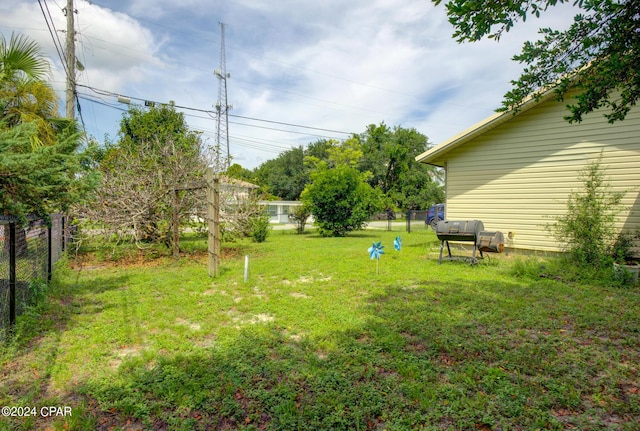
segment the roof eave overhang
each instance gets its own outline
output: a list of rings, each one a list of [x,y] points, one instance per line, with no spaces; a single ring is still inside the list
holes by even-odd
[[[496,113],[488,117],[444,142],[417,156],[416,160],[423,163],[443,167],[445,164],[444,156],[451,151],[459,147],[481,135],[509,121],[515,117],[548,100],[556,94],[552,89],[546,92],[537,96],[531,96],[524,101],[517,109],[511,109],[507,111]]]

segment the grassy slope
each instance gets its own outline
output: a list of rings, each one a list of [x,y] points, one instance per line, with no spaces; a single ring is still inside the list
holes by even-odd
[[[213,281],[207,276],[205,260],[187,257],[176,263],[165,261],[130,267],[95,267],[58,272],[57,290],[41,316],[24,316],[16,344],[6,347],[0,373],[0,405],[73,405],[72,418],[0,419],[0,429],[56,428],[61,429],[385,429],[389,430],[562,429],[640,429],[639,365],[640,357],[640,295],[638,291],[512,277],[505,262],[493,260],[474,267],[456,262],[436,265],[437,242],[432,233],[402,234],[404,245],[401,254],[392,249],[396,233],[365,231],[342,239],[274,232],[266,243],[235,245],[223,263],[221,276]],[[380,239],[386,247],[377,274],[375,262],[368,259],[367,248]],[[250,255],[249,283],[243,283],[243,254]]]

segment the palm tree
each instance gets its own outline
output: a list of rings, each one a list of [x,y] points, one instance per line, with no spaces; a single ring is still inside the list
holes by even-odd
[[[41,80],[45,79],[49,72],[49,64],[39,45],[25,36],[12,34],[11,38],[8,44],[3,35],[0,35],[0,82],[4,84],[7,81],[13,81],[17,78],[24,78],[36,80]]]
[[[57,98],[53,89],[46,81],[49,75],[50,69],[49,63],[38,44],[25,36],[13,34],[8,43],[4,37],[0,34],[0,120],[4,127],[10,128],[23,123],[36,123],[38,133],[32,137],[32,146],[49,145],[53,143],[57,132],[62,127],[68,126],[68,122],[61,122],[58,117],[57,106]]]

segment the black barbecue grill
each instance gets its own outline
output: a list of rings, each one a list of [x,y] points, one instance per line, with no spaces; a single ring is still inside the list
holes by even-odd
[[[479,235],[484,229],[483,221],[477,220],[456,220],[445,220],[438,222],[436,230],[437,239],[441,240],[440,254],[438,263],[441,264],[443,257],[443,250],[446,242],[448,253],[446,259],[451,260],[458,259],[452,256],[449,241],[464,242],[473,242],[473,254],[471,260],[472,263],[476,263],[477,243]]]
[[[485,252],[502,253],[504,248],[504,236],[501,231],[491,232],[484,231],[479,233],[476,242],[477,247],[480,252]]]
[[[490,232],[484,231],[484,226],[482,221],[478,220],[472,220],[456,221],[446,220],[438,222],[436,230],[437,239],[441,240],[440,254],[438,263],[441,264],[443,257],[443,250],[446,242],[448,254],[447,260],[464,259],[468,258],[452,257],[449,241],[464,242],[473,242],[473,253],[471,259],[471,263],[477,263],[476,253],[479,251],[482,258],[484,252],[502,253],[504,246],[504,236],[500,231]]]

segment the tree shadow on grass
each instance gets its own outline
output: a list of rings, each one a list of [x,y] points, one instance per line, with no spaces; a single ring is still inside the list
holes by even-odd
[[[322,235],[316,232],[308,234],[308,238],[319,239],[343,239],[346,241],[350,239],[359,238],[378,238],[382,235],[390,232],[379,230],[381,231],[369,230],[355,230],[357,231],[352,231],[341,237],[337,236],[328,236]]]
[[[369,317],[365,325],[330,334],[332,349],[321,348],[320,340],[291,337],[285,329],[272,324],[246,326],[232,343],[184,355],[160,357],[152,364],[133,360],[122,365],[112,382],[88,382],[79,391],[93,403],[100,430],[131,423],[147,429],[262,429],[279,430],[430,429],[434,430],[515,429],[562,429],[568,426],[583,429],[632,429],[640,423],[638,383],[629,364],[639,361],[638,323],[626,322],[624,331],[601,322],[596,332],[575,330],[609,312],[579,305],[585,301],[600,301],[588,292],[573,292],[553,283],[478,281],[444,282],[428,281],[410,286],[388,286],[384,293],[371,298],[363,309]]]
[[[69,323],[74,315],[80,313],[87,314],[87,309],[99,312],[100,308],[95,307],[100,304],[93,296],[111,290],[120,289],[127,284],[128,276],[102,276],[93,278],[89,281],[82,281],[79,277],[68,277],[63,280],[54,274],[54,278],[48,290],[46,299],[40,304],[33,307],[23,316],[18,316],[16,327],[12,338],[9,342],[16,342],[21,345],[30,344],[47,335],[51,332],[58,333],[63,332],[69,328]]]
[[[638,310],[638,297],[626,292],[579,289],[547,281],[503,281],[474,279],[451,282],[426,280],[406,286],[400,281],[385,287],[382,293],[371,297],[357,312],[366,315],[365,325],[327,334],[322,340],[291,336],[290,330],[273,323],[245,324],[234,340],[184,354],[158,356],[149,362],[138,356],[124,361],[110,380],[85,380],[73,395],[81,397],[89,408],[85,413],[92,429],[263,430],[375,430],[379,429],[400,430],[425,429],[437,430],[514,429],[634,429],[640,422],[640,401],[634,367],[640,360],[640,325],[631,313],[618,313],[618,305]],[[126,279],[112,278],[101,289],[114,289],[126,284]],[[76,292],[91,293],[91,286],[78,286]],[[39,387],[42,391],[47,382],[44,378]]]
[[[74,316],[102,312],[101,304],[94,298],[94,294],[121,288],[127,284],[127,276],[114,276],[93,278],[90,283],[69,279],[62,281],[54,274],[54,278],[45,301],[29,309],[22,315],[18,317],[10,338],[1,346],[0,353],[4,360],[0,372],[0,400],[5,400],[4,404],[20,406],[32,405],[69,405],[68,401],[63,400],[57,391],[51,391],[51,370],[62,347],[62,334],[73,327]],[[35,417],[29,418],[7,418],[9,429],[28,429],[49,428],[50,424],[39,424]],[[0,419],[0,428],[4,430],[2,420]]]

